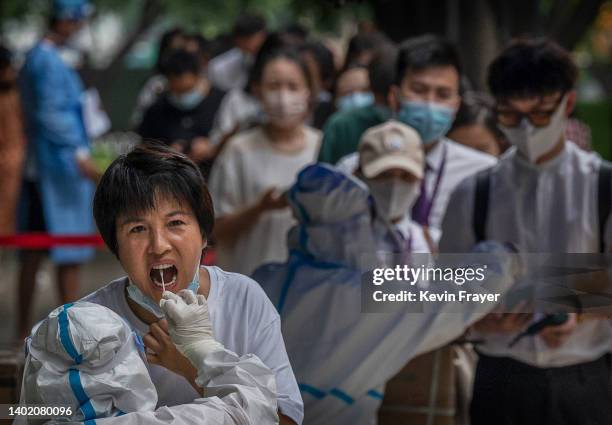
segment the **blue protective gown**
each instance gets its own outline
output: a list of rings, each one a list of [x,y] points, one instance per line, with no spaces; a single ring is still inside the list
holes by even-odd
[[[40,192],[46,228],[50,234],[90,234],[94,232],[92,209],[94,185],[80,173],[76,160],[77,149],[90,149],[82,113],[81,97],[83,92],[83,86],[76,72],[64,64],[56,47],[50,42],[43,40],[33,47],[28,53],[19,78],[25,116],[28,141],[28,160],[35,164],[36,178]],[[85,262],[93,256],[94,250],[90,247],[52,248],[51,259],[58,264],[75,264]]]

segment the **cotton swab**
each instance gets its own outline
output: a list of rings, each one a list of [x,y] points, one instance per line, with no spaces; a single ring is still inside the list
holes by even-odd
[[[160,274],[161,274],[161,278],[162,282],[163,292],[165,292],[165,287],[164,276],[163,269]]]

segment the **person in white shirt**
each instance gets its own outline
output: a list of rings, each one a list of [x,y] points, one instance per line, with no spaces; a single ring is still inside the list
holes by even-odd
[[[513,243],[523,253],[596,253],[612,247],[612,228],[606,214],[597,212],[610,206],[610,194],[597,188],[610,179],[609,165],[596,154],[582,151],[564,138],[566,121],[576,102],[575,84],[578,71],[568,52],[553,42],[545,39],[514,40],[489,66],[488,84],[496,100],[496,121],[513,147],[504,154],[496,166],[464,180],[452,194],[444,221],[440,251],[452,253],[465,252],[482,239]],[[474,338],[483,338],[486,342],[478,347],[480,358],[476,373],[471,413],[472,424],[587,424],[612,423],[612,396],[609,385],[610,369],[609,353],[612,348],[612,326],[608,320],[579,320],[576,313],[569,313],[564,324],[547,328],[531,338],[524,338],[509,349],[509,342],[533,320],[530,314],[502,313],[488,316],[475,326]]]
[[[283,48],[269,52],[259,63],[262,70],[254,70],[259,77],[257,81],[266,118],[263,124],[235,136],[228,141],[212,168],[209,182],[217,216],[215,239],[217,243],[217,261],[220,266],[230,271],[249,274],[259,265],[272,261],[282,261],[287,258],[286,233],[294,222],[283,193],[292,185],[299,170],[315,161],[321,137],[320,132],[305,125],[312,93],[310,75],[302,57],[294,49]]]
[[[103,305],[118,313],[143,340],[148,350],[149,373],[158,393],[158,406],[192,403],[200,395],[196,368],[180,353],[170,337],[164,315],[158,304],[164,290],[176,293],[185,288],[206,298],[215,339],[238,356],[253,353],[275,373],[280,424],[300,424],[303,416],[303,405],[281,335],[279,316],[257,283],[242,275],[226,272],[217,267],[200,267],[201,258],[212,233],[214,218],[212,202],[202,176],[196,165],[185,156],[159,144],[149,142],[120,157],[111,164],[100,181],[94,200],[94,215],[100,234],[109,248],[117,257],[127,275],[86,296],[83,300]]]
[[[425,153],[425,166],[420,195],[412,210],[412,217],[414,221],[428,228],[434,243],[438,242],[441,235],[441,224],[449,197],[456,185],[469,175],[491,166],[496,163],[495,157],[458,144],[444,136],[450,128],[461,101],[460,88],[461,66],[457,52],[451,43],[436,36],[426,35],[407,40],[400,46],[396,64],[396,84],[391,88],[388,98],[389,108],[395,112],[395,119],[417,130],[422,140]],[[338,164],[342,169],[357,168],[357,153],[342,158]]]
[[[244,89],[247,84],[250,68],[259,49],[263,43],[266,37],[266,22],[261,16],[255,15],[242,15],[236,19],[232,33],[234,41],[235,47],[224,53],[210,60],[208,68],[208,77],[212,84],[222,90],[227,91],[235,88]]]

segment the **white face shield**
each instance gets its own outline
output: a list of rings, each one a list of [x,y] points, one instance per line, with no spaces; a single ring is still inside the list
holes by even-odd
[[[140,338],[121,317],[106,307],[88,302],[78,302],[73,304],[67,304],[56,309],[34,329],[27,343],[28,350],[22,386],[21,403],[59,404],[73,406],[71,420],[76,421],[115,416],[130,412],[156,410],[157,394],[144,362],[144,347]]]

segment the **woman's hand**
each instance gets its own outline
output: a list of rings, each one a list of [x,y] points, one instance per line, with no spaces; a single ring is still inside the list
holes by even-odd
[[[277,189],[273,188],[268,190],[263,194],[258,203],[259,209],[261,212],[272,210],[285,208],[289,205],[285,195],[282,193],[279,194]]]
[[[198,392],[202,395],[202,389],[194,383],[197,375],[197,370],[185,356],[179,352],[169,336],[167,321],[164,319],[152,324],[149,329],[149,333],[144,336],[143,340],[147,349],[147,359],[150,363],[162,366],[171,371],[186,378]]]

